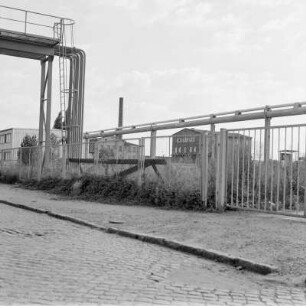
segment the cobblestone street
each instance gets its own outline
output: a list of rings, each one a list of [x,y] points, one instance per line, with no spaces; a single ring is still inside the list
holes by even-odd
[[[162,305],[193,305],[197,304],[206,305],[306,305],[303,289],[271,285],[262,281],[261,277],[250,273],[238,271],[230,267],[157,246],[130,239],[104,233],[45,216],[0,204],[0,272],[0,304],[38,304],[97,303],[105,305],[111,304]]]

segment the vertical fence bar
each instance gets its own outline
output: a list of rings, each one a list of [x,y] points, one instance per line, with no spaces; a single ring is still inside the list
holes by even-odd
[[[138,165],[138,184],[141,185],[143,184],[144,180],[145,170],[144,166],[145,158],[144,145],[145,147],[145,137],[144,139],[143,137],[139,139],[139,148]]]
[[[22,178],[22,147],[20,147],[19,150],[19,164],[18,162],[19,166],[19,180],[23,179]],[[18,157],[18,153],[17,154]]]
[[[241,193],[241,204],[243,207],[244,199],[244,192],[245,176],[245,148],[246,140],[245,129],[243,132],[243,148],[242,155],[243,153],[242,160],[242,176]]]
[[[287,149],[287,129],[285,126],[285,138],[284,155],[284,163],[283,180],[283,211],[285,211],[286,197],[286,190],[287,172],[287,155],[286,157]]]
[[[250,135],[251,131],[249,129],[248,133],[247,150],[248,154],[247,156],[248,160],[247,167],[247,208],[249,208],[249,201],[250,183],[250,170],[251,154],[252,144]]]
[[[168,142],[169,158],[167,167],[168,171],[168,185],[169,189],[171,185],[171,175],[172,161],[173,155],[171,149],[171,140],[173,140],[173,136],[169,136],[168,138]]]
[[[253,152],[254,158],[253,165],[253,169],[252,186],[252,208],[256,207],[255,206],[255,190],[256,174],[256,134],[257,130],[255,128],[254,135],[254,143],[253,141],[254,147]]]
[[[291,153],[290,166],[290,197],[290,211],[292,211],[293,197],[293,127],[291,127],[291,150],[290,155]]]
[[[63,143],[62,146],[62,177],[65,178],[66,178],[66,144]]]
[[[277,171],[277,186],[276,209],[278,212],[279,208],[279,200],[280,194],[279,196],[280,190],[280,165],[281,161],[280,154],[280,128],[278,128],[278,142],[277,151],[278,157],[277,155],[278,160]]]
[[[240,135],[241,134],[237,133],[237,152],[237,174],[236,191],[236,205],[238,208],[239,204],[239,183],[240,177],[239,179],[240,173],[239,174],[240,168]]]
[[[3,166],[4,168],[3,164],[4,160],[3,162],[4,158],[4,150],[1,150],[0,153],[1,153],[0,158],[0,163],[1,175],[3,172]]]
[[[201,171],[200,169],[201,175],[201,188],[200,186],[201,194],[201,200],[205,208],[206,206],[207,208],[207,200],[208,180],[208,174],[207,176],[208,170],[208,154],[206,154],[207,146],[208,146],[207,141],[207,133],[205,132],[201,134],[200,139],[200,153],[199,151],[200,157],[200,163]]]
[[[271,129],[271,162],[271,177],[270,194],[270,210],[272,210],[273,202],[274,182],[273,180],[274,178],[274,162],[273,158],[274,154],[274,129]]]
[[[297,159],[297,178],[296,195],[296,206],[295,208],[297,213],[299,212],[300,208],[300,195],[299,197],[300,189],[300,125],[298,128],[298,143],[297,152],[298,150]]]
[[[259,132],[260,132],[259,139],[259,161],[258,178],[258,209],[261,209],[261,174],[262,152],[262,129],[260,129]]]
[[[234,181],[235,163],[235,149],[234,151],[235,146],[235,142],[234,133],[232,133],[231,139],[231,143],[232,149],[231,147],[232,152],[231,157],[231,165],[230,163],[231,171],[231,204],[233,207],[234,203]]]

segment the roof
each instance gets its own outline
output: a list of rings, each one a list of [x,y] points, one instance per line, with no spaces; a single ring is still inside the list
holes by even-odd
[[[203,134],[202,133],[206,131],[204,130],[196,129],[192,128],[185,128],[173,134],[172,136],[176,135],[184,131],[189,132],[187,131],[192,132],[199,134]]]

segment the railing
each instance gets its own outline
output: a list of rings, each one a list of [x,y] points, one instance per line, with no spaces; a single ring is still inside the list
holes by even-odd
[[[55,26],[62,23],[64,25],[72,28],[75,22],[71,18],[62,17],[46,14],[41,13],[23,9],[10,7],[11,6],[0,5],[0,28],[9,30],[16,31],[26,34],[30,34],[41,35],[54,38],[54,32]]]

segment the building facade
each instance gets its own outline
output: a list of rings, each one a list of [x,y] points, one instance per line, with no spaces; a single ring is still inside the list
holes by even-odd
[[[0,160],[17,160],[18,158],[17,154],[18,150],[16,150],[20,147],[24,137],[27,135],[32,136],[36,136],[38,139],[39,130],[37,129],[21,128],[8,128],[10,129],[0,130]],[[59,140],[61,137],[61,130],[53,129],[52,128],[51,133],[52,134],[54,134]]]
[[[89,146],[89,153],[96,159],[102,160],[105,159],[137,159],[139,155],[139,145],[129,142],[125,140],[114,137],[108,137],[98,140],[94,140],[90,141]]]
[[[200,152],[200,136],[207,131],[196,129],[189,128],[185,128],[180,131],[172,135],[172,157],[190,157],[195,158]],[[252,137],[247,136],[237,133],[228,133],[227,140],[227,158],[229,162],[234,159],[238,151],[250,152],[252,145]],[[220,132],[209,132],[208,135],[208,157],[215,157],[217,152],[217,139]]]

